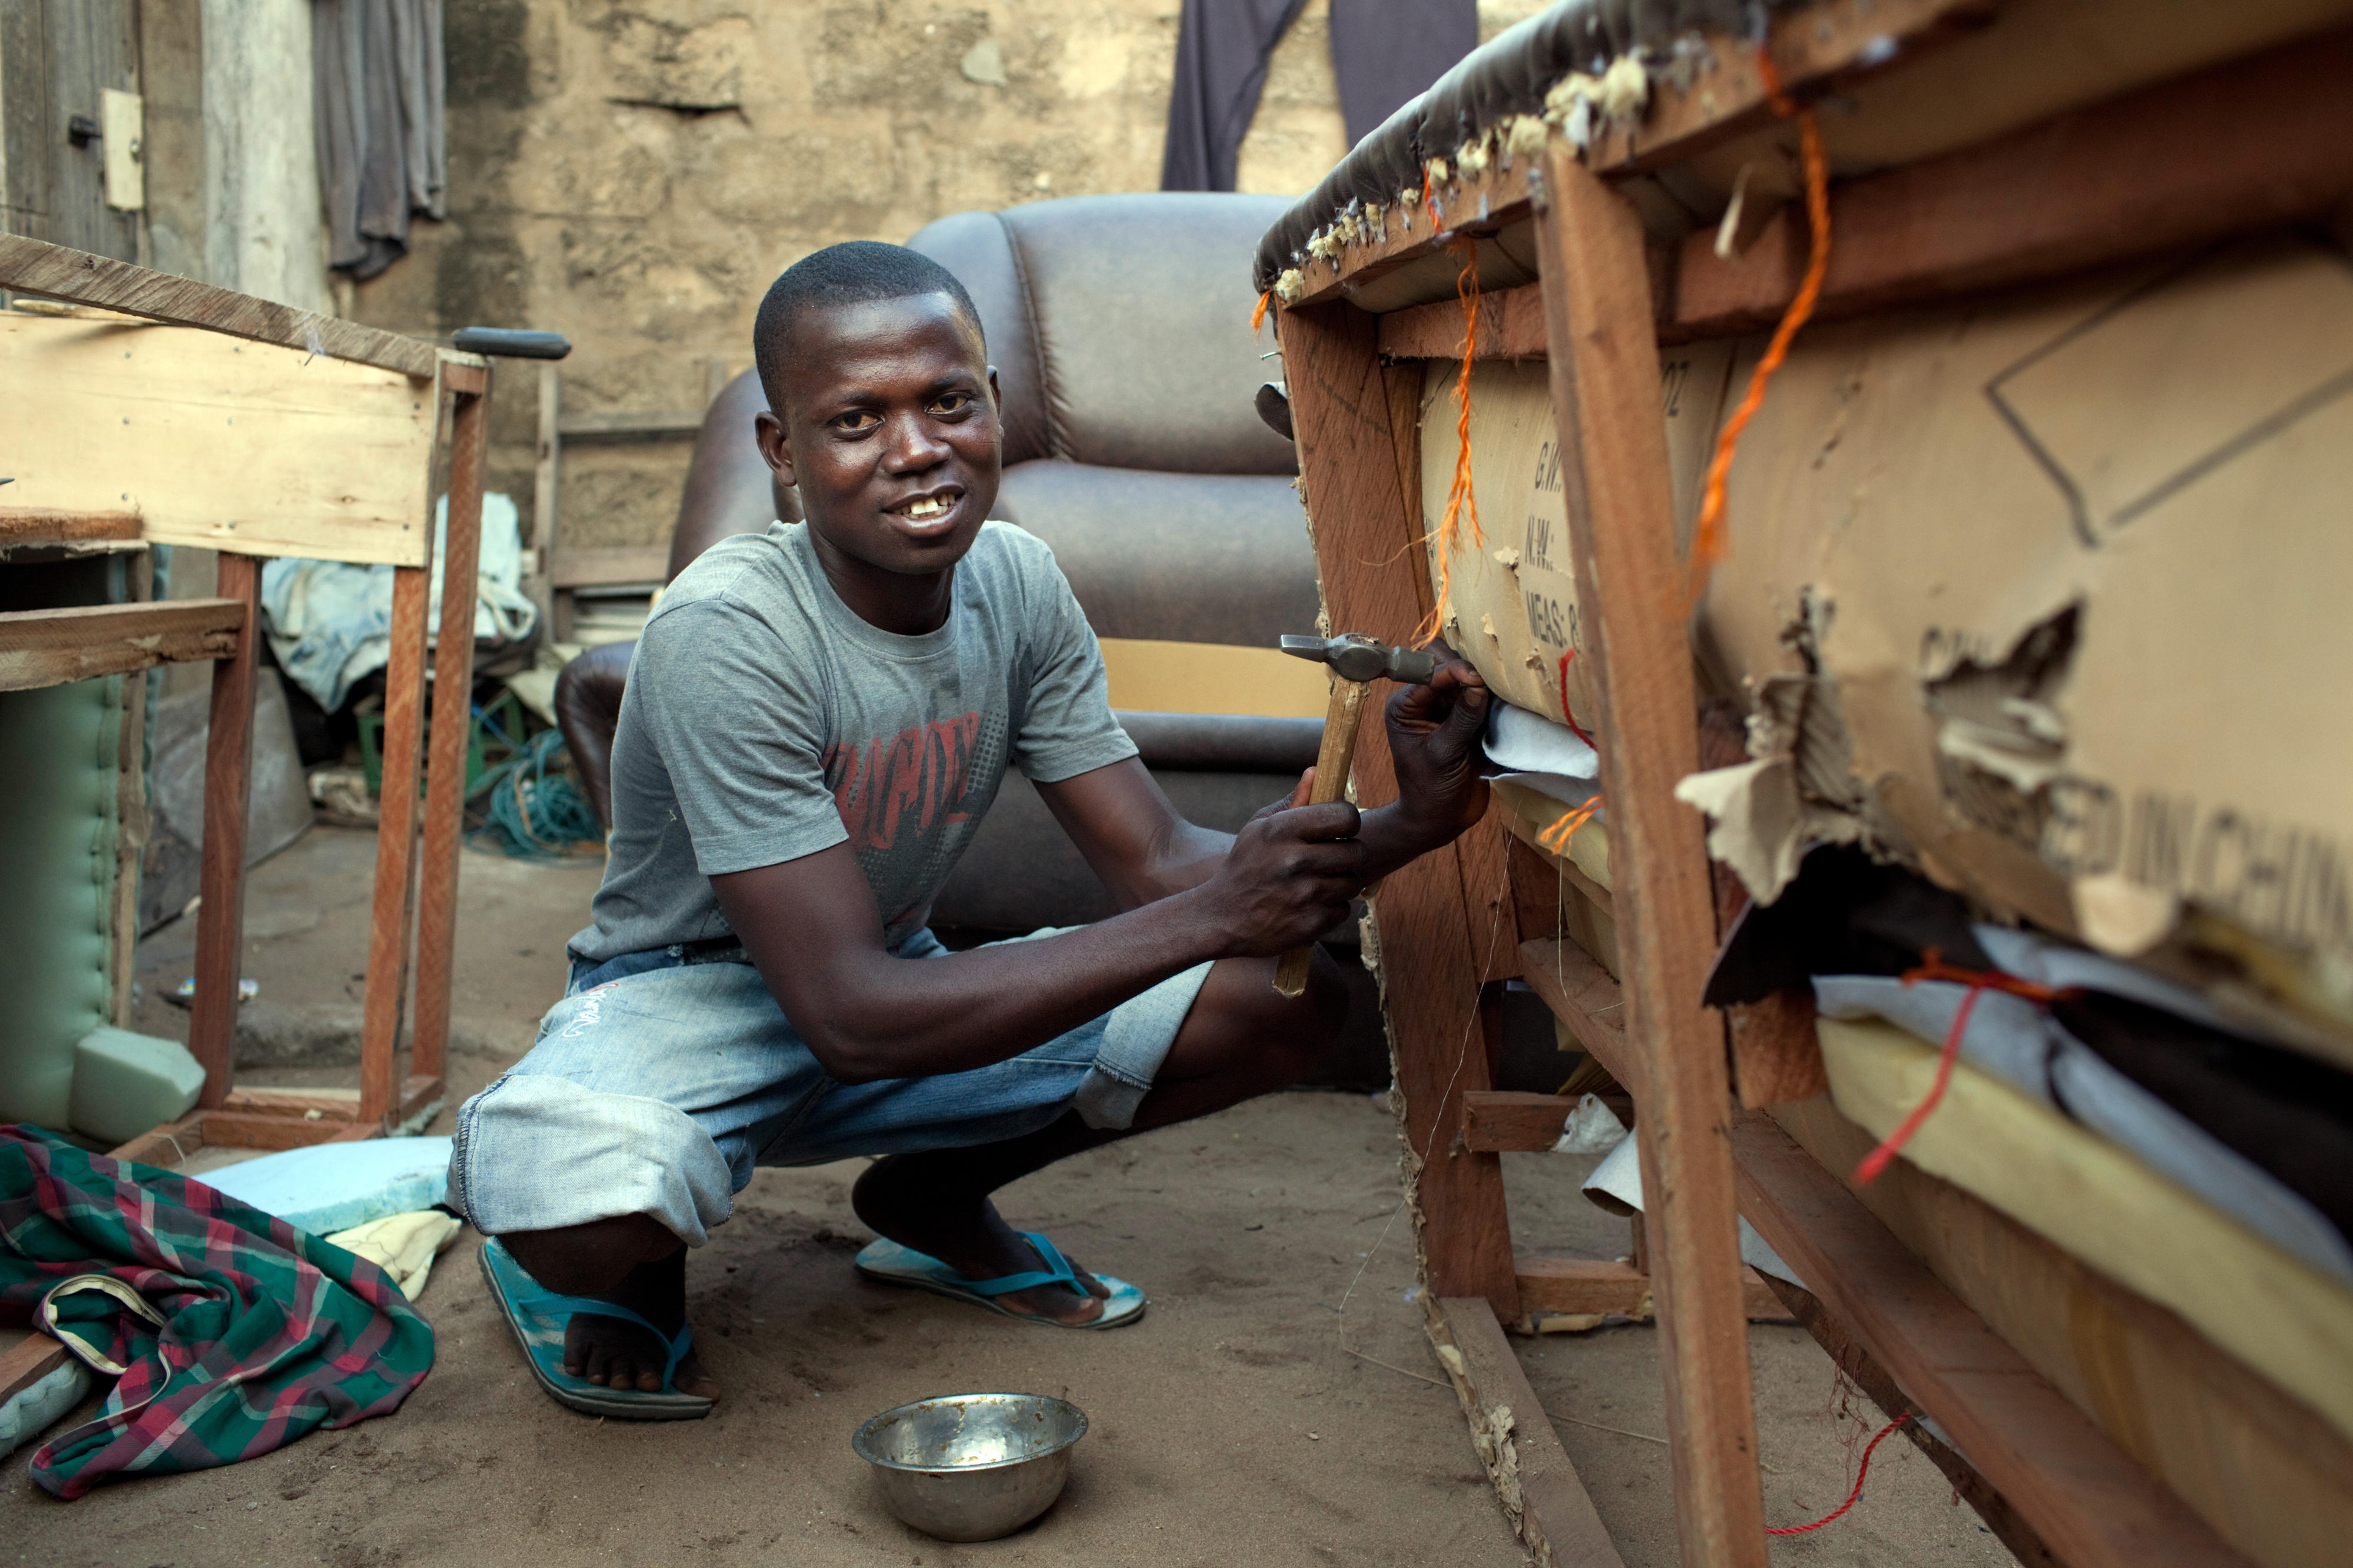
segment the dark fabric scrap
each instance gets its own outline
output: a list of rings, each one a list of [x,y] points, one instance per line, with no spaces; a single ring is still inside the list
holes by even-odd
[[[1477,0],[1332,0],[1330,47],[1348,141],[1353,146],[1478,46]]]
[[[118,1381],[95,1420],[56,1436],[33,1453],[29,1474],[45,1490],[71,1500],[109,1478],[174,1473],[220,1466],[275,1450],[321,1425],[340,1428],[396,1409],[432,1369],[434,1333],[383,1268],[269,1215],[170,1172],[88,1153],[34,1127],[0,1126],[0,1310],[34,1316],[89,1365]]]
[[[1304,0],[1183,0],[1160,188],[1166,191],[1234,191],[1238,152],[1256,111],[1271,52],[1304,4]]]
[[[442,0],[313,0],[314,103],[320,175],[331,234],[330,264],[362,280],[376,276],[406,252],[412,213],[446,217],[446,78]]]

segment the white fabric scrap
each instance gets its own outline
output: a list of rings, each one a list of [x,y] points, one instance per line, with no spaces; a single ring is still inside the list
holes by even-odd
[[[1630,1131],[1588,1177],[1581,1189],[1587,1197],[1607,1212],[1628,1216],[1644,1212],[1638,1144],[1639,1131]],[[1758,1271],[1807,1289],[1803,1281],[1744,1217],[1737,1222],[1742,1262]]]
[[[1598,791],[1599,755],[1595,749],[1568,728],[1525,709],[1499,700],[1491,702],[1484,750],[1489,760],[1505,771],[1493,780],[1522,784],[1573,808],[1584,805]]]
[[[1588,1093],[1580,1096],[1565,1120],[1563,1131],[1551,1151],[1556,1153],[1583,1154],[1606,1153],[1624,1139],[1626,1129],[1611,1109],[1595,1094]]]

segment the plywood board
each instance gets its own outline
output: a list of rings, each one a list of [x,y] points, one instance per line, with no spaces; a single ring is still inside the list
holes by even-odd
[[[10,505],[66,513],[138,512],[147,539],[264,556],[285,555],[416,566],[426,563],[430,544],[429,478],[436,427],[433,384],[402,374],[189,328],[63,319],[0,311],[0,383],[11,388],[11,416],[0,438],[0,470],[11,475]]]

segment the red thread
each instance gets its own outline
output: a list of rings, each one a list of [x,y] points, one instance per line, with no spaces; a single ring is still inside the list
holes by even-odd
[[[1788,1536],[1811,1532],[1835,1521],[1848,1512],[1860,1499],[1873,1453],[1882,1440],[1911,1419],[1911,1414],[1907,1412],[1899,1415],[1875,1434],[1864,1449],[1852,1492],[1840,1507],[1819,1520],[1799,1526],[1767,1529],[1767,1536]]]
[[[1251,324],[1254,336],[1261,331],[1273,298],[1271,291],[1267,291],[1260,296],[1251,317]]]
[[[2073,988],[2052,988],[1998,971],[1968,970],[1943,963],[1938,948],[1926,949],[1923,963],[1901,975],[1905,985],[1928,979],[1965,984],[1969,987],[1957,1010],[1941,1051],[1936,1075],[1926,1096],[1885,1139],[1860,1162],[1854,1173],[1858,1184],[1868,1184],[1878,1178],[1940,1102],[1947,1089],[1975,1004],[1981,994],[1991,989],[2020,996],[2043,1006],[2076,994]]]
[[[1567,690],[1567,677],[1569,661],[1575,657],[1575,649],[1564,651],[1558,662],[1560,694],[1564,721],[1577,736],[1598,752],[1598,744],[1577,723],[1570,710]]]

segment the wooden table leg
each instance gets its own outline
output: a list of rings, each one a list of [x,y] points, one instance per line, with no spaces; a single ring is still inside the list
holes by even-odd
[[[438,1079],[445,1073],[468,745],[472,722],[470,696],[476,596],[470,590],[478,571],[483,458],[489,402],[486,385],[481,393],[459,393],[455,401],[448,517],[443,559],[444,597],[434,658],[436,698],[431,721],[418,900],[415,1015],[409,1078]]]
[[[1702,818],[1672,797],[1676,782],[1697,768],[1698,730],[1641,228],[1637,214],[1556,139],[1546,163],[1546,207],[1536,219],[1556,420],[1582,626],[1602,685],[1601,777],[1610,839],[1615,912],[1629,1039],[1644,1064],[1641,1147],[1649,1257],[1661,1333],[1683,1563],[1762,1568],[1767,1559],[1729,1131],[1731,1089],[1723,1022],[1700,1005],[1715,920]]]
[[[398,1100],[396,1054],[401,1029],[411,947],[426,638],[430,584],[430,567],[396,568],[383,738],[378,848],[375,873],[362,1043],[360,1126],[379,1127]]]
[[[1381,986],[1397,1089],[1403,1099],[1409,1181],[1426,1286],[1437,1297],[1483,1297],[1501,1321],[1517,1321],[1520,1310],[1499,1156],[1454,1147],[1463,1093],[1491,1087],[1479,1020],[1482,982],[1516,963],[1516,937],[1503,885],[1501,847],[1479,862],[1493,861],[1494,884],[1469,890],[1460,842],[1402,867],[1386,879],[1373,902],[1380,971],[1408,982]],[[1419,495],[1405,491],[1419,466],[1400,446],[1414,439],[1402,378],[1420,372],[1383,371],[1376,348],[1376,318],[1344,303],[1280,312],[1278,324],[1324,601],[1331,630],[1405,642],[1430,607]],[[1355,760],[1356,800],[1366,808],[1395,798],[1395,776],[1384,727],[1368,722]]]
[[[247,608],[234,656],[214,663],[209,710],[197,935],[189,1048],[206,1072],[199,1107],[215,1110],[226,1100],[232,1083],[241,966],[242,913],[250,787],[250,748],[258,664],[259,560],[226,552],[218,556],[218,596],[240,601]]]

